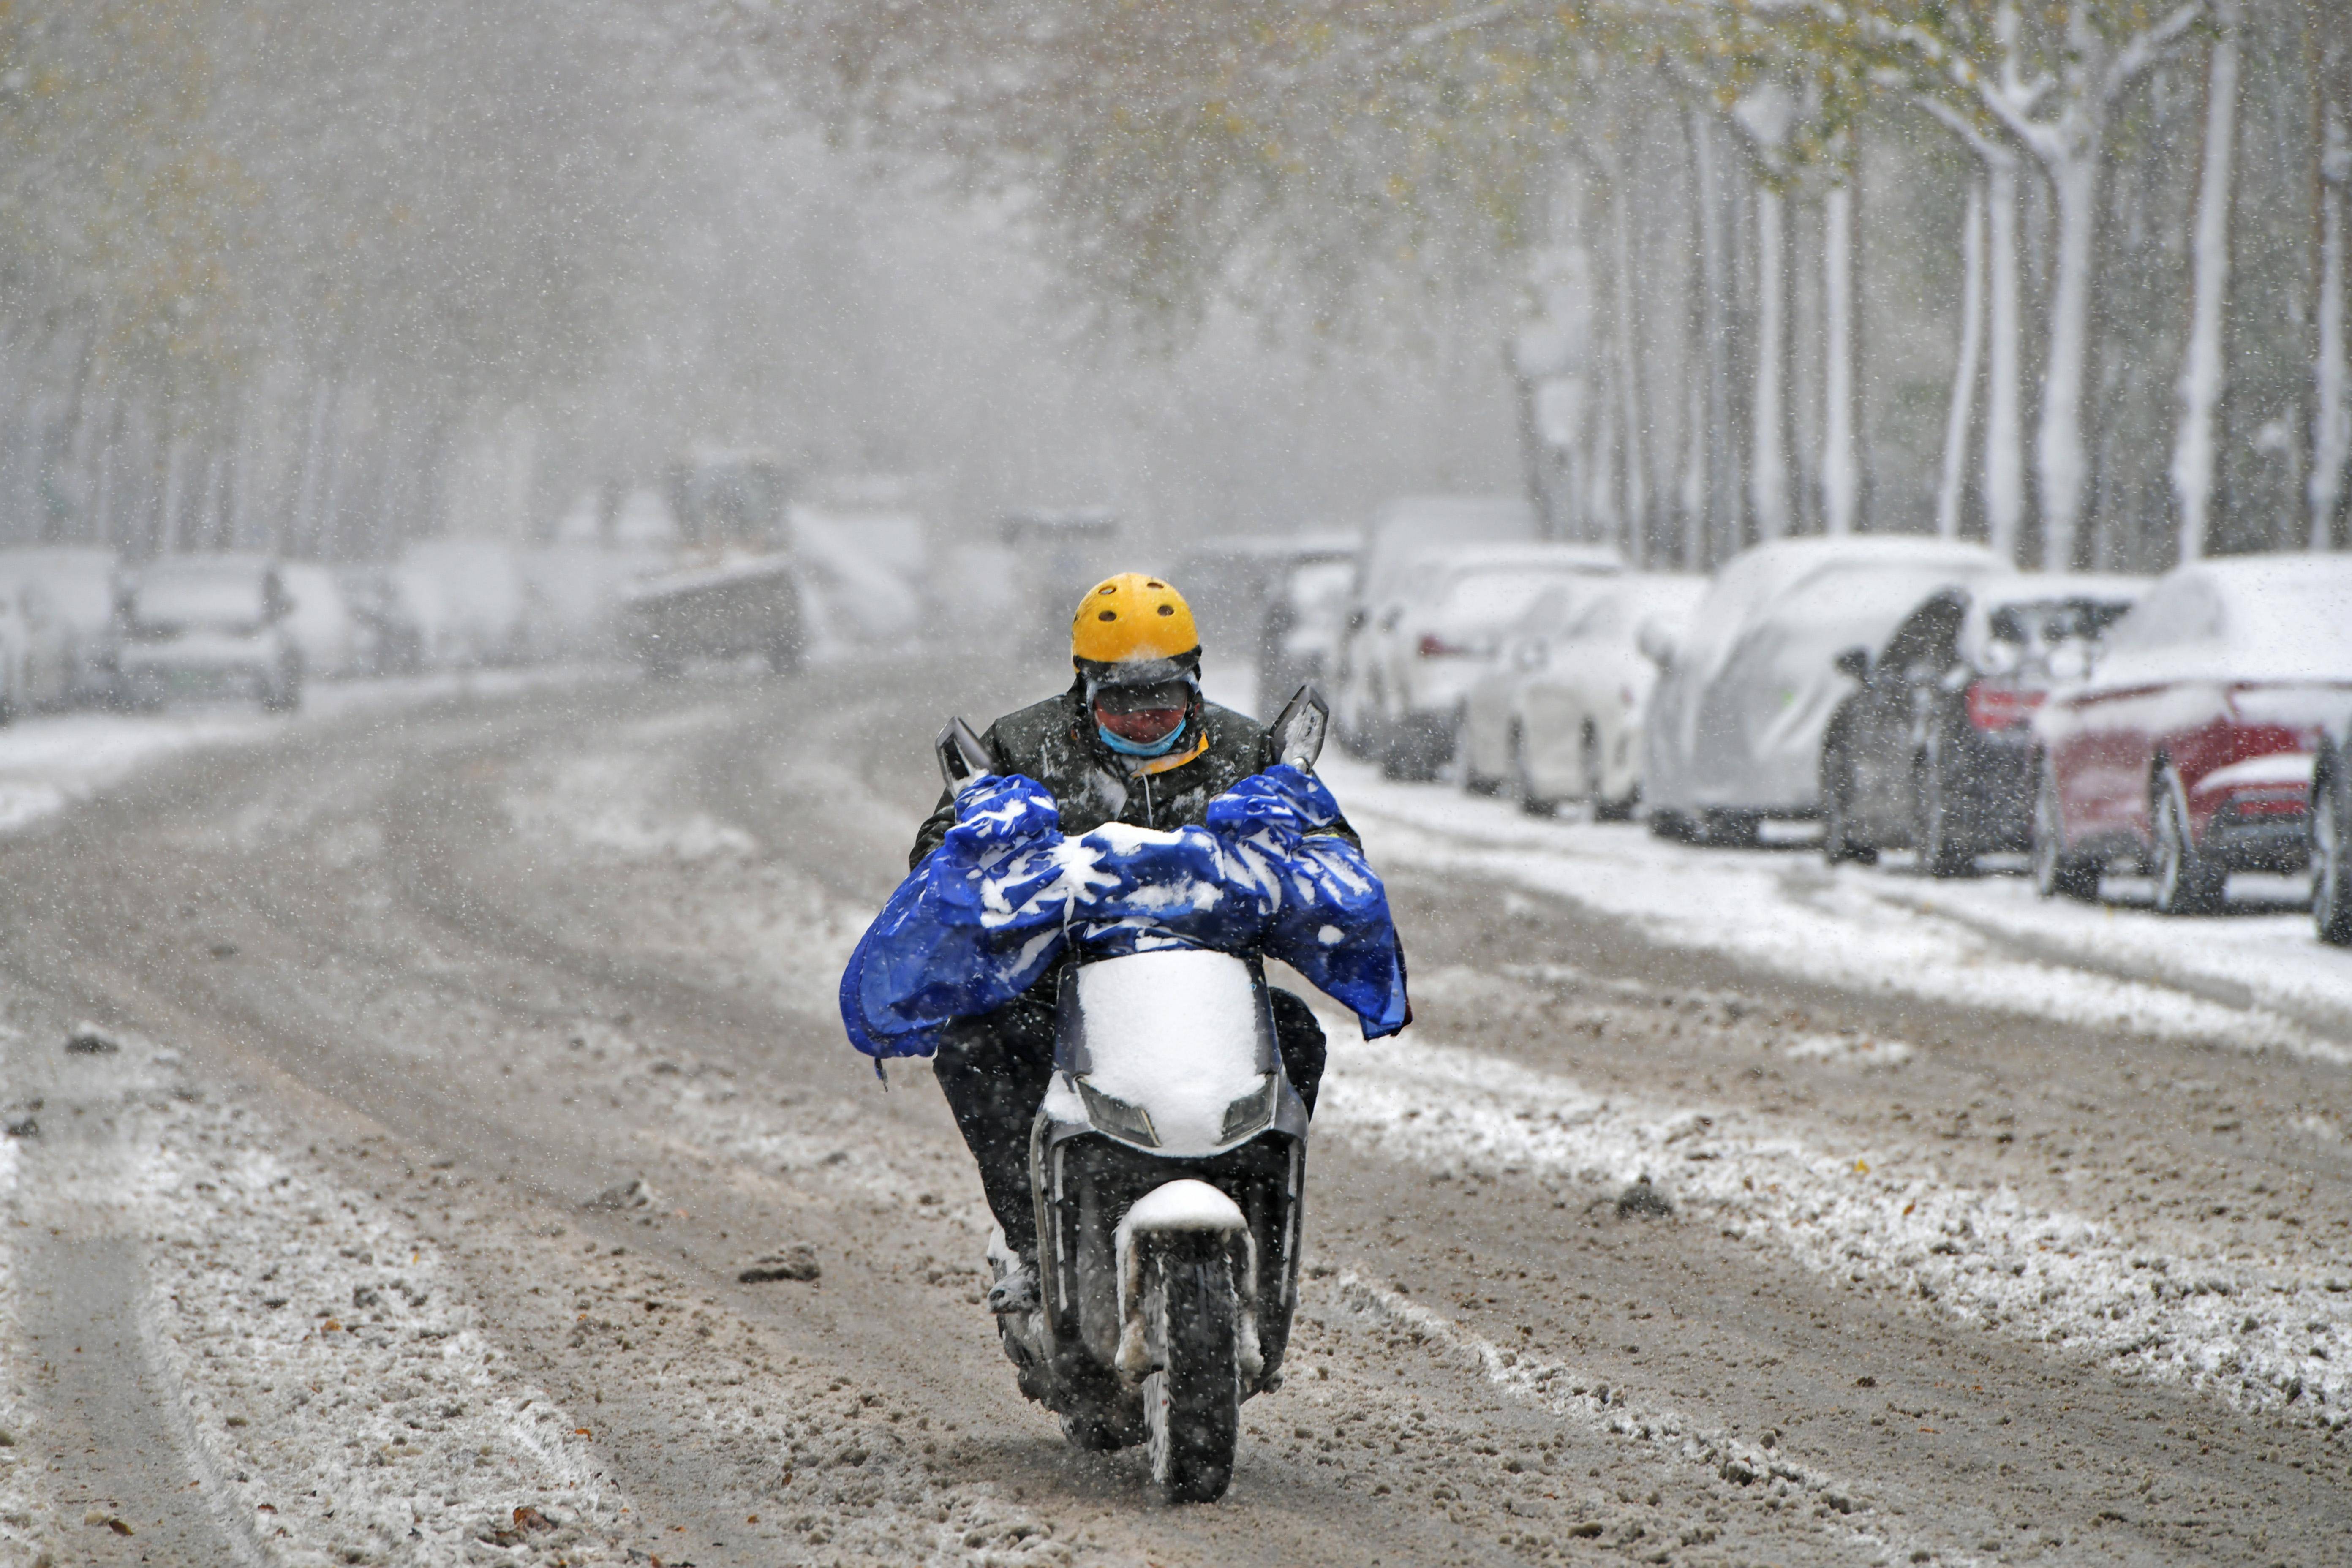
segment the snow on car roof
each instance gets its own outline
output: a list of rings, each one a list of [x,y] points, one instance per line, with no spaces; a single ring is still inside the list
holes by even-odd
[[[2155,680],[2260,680],[2352,682],[2352,554],[2294,552],[2207,559],[2187,563],[2162,577],[2106,637],[2107,653],[2089,682],[2094,688]]]

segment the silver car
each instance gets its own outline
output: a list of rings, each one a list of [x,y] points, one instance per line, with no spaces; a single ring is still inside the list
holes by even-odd
[[[122,686],[131,702],[152,709],[177,698],[247,696],[271,711],[291,710],[299,703],[303,674],[299,654],[285,626],[293,605],[274,561],[247,554],[170,557],[149,563],[126,578],[120,606],[125,637],[120,658]]]

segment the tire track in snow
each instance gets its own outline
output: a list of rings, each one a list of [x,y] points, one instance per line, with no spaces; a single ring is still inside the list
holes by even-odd
[[[1842,1517],[1873,1510],[1874,1505],[1851,1483],[1793,1463],[1783,1456],[1673,1411],[1631,1402],[1622,1385],[1613,1388],[1601,1377],[1501,1346],[1353,1270],[1344,1270],[1337,1279],[1339,1315],[1396,1331],[1468,1367],[1507,1396],[1572,1423],[1589,1435],[1637,1444],[1654,1455],[1702,1468],[1736,1486],[1764,1485],[1783,1497],[1792,1490],[1809,1495]],[[1849,1521],[1848,1528],[1859,1543],[1921,1562],[1916,1539],[1896,1539],[1876,1525]],[[1940,1542],[1945,1561],[1966,1563],[1975,1559],[1952,1555],[1950,1542]]]
[[[1589,1091],[1574,1080],[1490,1055],[1424,1041],[1367,1043],[1333,1055],[1318,1106],[1318,1126],[1371,1153],[1441,1170],[1469,1163],[1518,1168],[1540,1179],[1614,1187],[1647,1175],[1727,1237],[1785,1254],[1837,1287],[1894,1297],[1983,1329],[2094,1355],[2113,1368],[2205,1390],[2245,1409],[2293,1406],[2331,1428],[2352,1420],[2352,1278],[2230,1260],[2213,1240],[2187,1230],[2152,1238],[2028,1203],[2008,1187],[1951,1184],[1914,1158],[1874,1173],[1867,1157],[1838,1156],[1758,1129],[1750,1113],[1664,1107]]]

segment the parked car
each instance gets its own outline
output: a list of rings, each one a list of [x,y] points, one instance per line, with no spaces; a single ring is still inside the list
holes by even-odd
[[[37,577],[0,578],[0,723],[10,721],[16,714],[38,709],[63,706],[71,691],[70,637],[45,585]]]
[[[1382,744],[1372,683],[1366,678],[1373,663],[1372,651],[1417,585],[1422,558],[1475,544],[1536,542],[1539,533],[1534,510],[1522,498],[1437,495],[1398,498],[1381,506],[1366,529],[1335,664],[1329,673],[1334,736],[1354,755],[1377,755]]]
[[[2034,779],[2031,721],[2058,679],[2087,670],[2098,640],[2149,585],[2144,578],[2033,574],[1990,579],[1939,589],[1906,616],[1880,650],[1853,647],[1837,655],[1837,666],[1859,683],[1832,713],[1823,742],[1821,769],[1824,852],[1830,862],[1874,859],[1881,848],[1909,847],[1928,876],[1965,875],[1980,854],[2026,850],[2031,845]]]
[[[2001,560],[1982,547],[1904,535],[1782,540],[1755,546],[1724,565],[1681,634],[1657,624],[1643,629],[1641,647],[1662,672],[1645,711],[1643,785],[1654,833],[1730,844],[1753,843],[1765,819],[1805,820],[1820,815],[1820,747],[1832,713],[1853,683],[1832,660],[1843,648],[1879,644],[1912,608],[1937,588],[2001,574]]]
[[[1353,559],[1311,559],[1293,564],[1268,591],[1268,602],[1259,637],[1258,703],[1262,710],[1276,711],[1304,683],[1328,684],[1335,671],[1339,641],[1345,633],[1349,595],[1357,572]]]
[[[290,605],[284,625],[299,655],[305,675],[311,679],[341,679],[365,672],[366,650],[364,630],[335,574],[325,566],[305,563],[286,563],[278,569]]]
[[[1453,756],[1465,699],[1472,684],[1496,656],[1502,634],[1550,585],[1614,574],[1623,568],[1615,552],[1599,547],[1539,543],[1468,545],[1422,557],[1406,587],[1357,645],[1360,663],[1349,671],[1360,689],[1357,721],[1370,749],[1392,777],[1429,779]]]
[[[272,712],[286,712],[302,701],[302,657],[286,630],[286,617],[294,606],[274,561],[259,555],[177,555],[150,562],[124,580],[122,600],[122,687],[133,704],[157,708],[173,697],[250,696]]]
[[[1582,798],[1601,821],[1630,816],[1641,795],[1643,714],[1658,672],[1635,644],[1643,626],[1681,626],[1707,588],[1703,578],[1665,574],[1631,574],[1595,581],[1588,589],[1551,589],[1541,605],[1559,615],[1556,621],[1531,612],[1470,700],[1463,745],[1465,779],[1473,787],[1508,781],[1524,810],[1547,816],[1563,800]]]
[[[0,550],[0,595],[15,585],[37,584],[47,613],[54,616],[57,633],[64,642],[65,693],[56,700],[71,703],[109,702],[116,694],[120,631],[115,613],[117,562],[112,552],[98,548],[66,546],[28,546]]]
[[[2109,633],[2092,674],[2052,694],[2033,721],[2038,773],[2032,836],[2035,885],[2045,896],[2095,897],[2104,871],[2120,860],[2153,877],[2157,909],[2181,914],[2210,910],[2221,902],[2233,870],[2301,871],[2310,861],[2309,805],[2320,739],[2352,717],[2352,555],[2298,553],[2205,559],[2166,574]]]
[[[517,550],[494,541],[437,538],[410,545],[394,576],[404,602],[420,628],[426,662],[437,667],[472,668],[519,664],[528,657],[530,612],[529,587]]]
[[[360,630],[360,673],[377,677],[416,674],[425,666],[424,633],[416,616],[404,598],[394,573],[380,565],[347,567],[340,579],[346,602]]]

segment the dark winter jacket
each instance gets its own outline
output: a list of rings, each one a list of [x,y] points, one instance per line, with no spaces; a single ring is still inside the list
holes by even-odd
[[[1111,820],[1163,831],[1203,824],[1208,801],[1272,763],[1266,729],[1243,714],[1203,701],[1195,715],[1210,742],[1202,754],[1158,773],[1134,773],[1127,760],[1102,744],[1087,712],[1082,681],[1069,690],[997,720],[982,737],[1000,773],[1025,774],[1055,796],[1063,834],[1077,837]],[[910,868],[920,865],[957,822],[953,796],[946,792],[919,830],[909,858]],[[1360,843],[1343,818],[1323,831]]]

